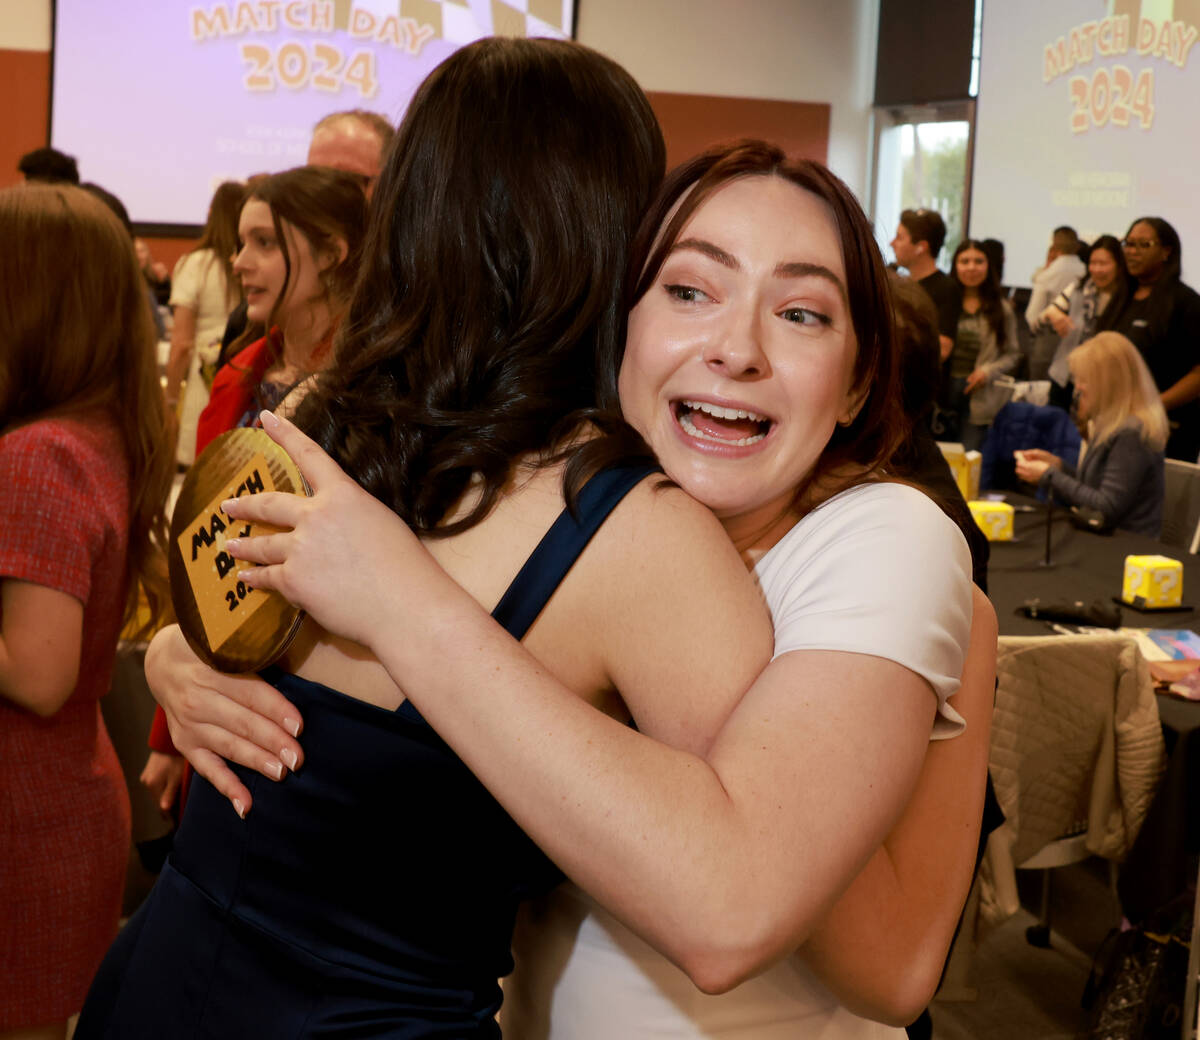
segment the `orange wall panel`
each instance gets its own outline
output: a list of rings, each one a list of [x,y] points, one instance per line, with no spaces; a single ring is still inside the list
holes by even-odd
[[[22,155],[47,143],[50,88],[50,53],[42,51],[0,49],[0,187],[18,183],[23,179],[15,167]]]
[[[715,143],[746,137],[762,138],[777,144],[791,157],[827,161],[831,108],[829,104],[656,92],[648,92],[648,97],[662,127],[667,147],[669,169]]]

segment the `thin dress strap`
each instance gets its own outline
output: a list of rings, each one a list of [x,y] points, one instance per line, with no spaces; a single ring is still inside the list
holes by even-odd
[[[533,551],[491,614],[517,640],[523,637],[596,532],[611,512],[630,490],[648,475],[659,470],[652,462],[639,462],[604,469],[590,478],[579,494],[577,516],[565,508]]]

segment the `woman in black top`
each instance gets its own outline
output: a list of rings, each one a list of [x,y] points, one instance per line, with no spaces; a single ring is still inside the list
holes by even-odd
[[[1200,295],[1181,282],[1181,244],[1176,230],[1160,217],[1142,217],[1132,223],[1123,242],[1126,265],[1136,287],[1110,327],[1128,337],[1142,354],[1158,388],[1171,428],[1166,453],[1169,457],[1195,462],[1200,451]]]

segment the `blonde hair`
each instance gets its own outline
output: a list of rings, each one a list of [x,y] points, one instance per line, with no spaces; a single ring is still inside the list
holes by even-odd
[[[1088,419],[1089,439],[1093,445],[1098,444],[1124,428],[1137,428],[1144,443],[1153,450],[1163,450],[1168,436],[1168,422],[1156,385],[1141,355],[1129,339],[1117,332],[1107,331],[1098,334],[1070,352],[1068,362],[1073,379],[1086,382],[1092,403]]]
[[[168,596],[162,547],[167,543],[163,505],[173,477],[173,460],[165,442],[162,394],[157,374],[156,339],[149,303],[130,237],[115,215],[99,200],[84,190],[67,185],[31,184],[0,190],[0,363],[0,430],[8,430],[43,417],[97,408],[109,411],[121,432],[130,464],[130,523],[127,571],[129,582],[126,621],[136,614],[138,583],[146,593],[153,616],[166,611]]]

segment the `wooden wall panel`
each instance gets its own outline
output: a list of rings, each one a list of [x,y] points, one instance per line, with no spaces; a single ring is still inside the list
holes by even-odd
[[[742,137],[763,138],[779,145],[791,157],[827,161],[831,108],[830,104],[656,92],[648,92],[648,97],[662,127],[667,147],[669,169],[713,144]]]
[[[46,51],[0,49],[0,187],[18,183],[23,179],[16,168],[21,155],[47,144],[50,74],[50,54]]]

